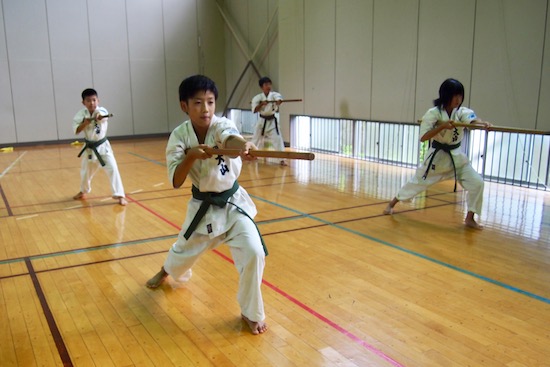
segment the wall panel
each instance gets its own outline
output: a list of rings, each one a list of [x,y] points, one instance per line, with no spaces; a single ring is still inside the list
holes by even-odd
[[[547,0],[532,0],[521,2],[510,0],[486,0],[477,2],[472,83],[471,104],[479,116],[500,126],[519,126],[527,128],[534,128],[539,97],[539,90],[541,75],[541,67],[546,17]]]
[[[182,122],[186,117],[181,110],[179,103],[178,89],[180,84],[184,78],[199,71],[198,30],[196,0],[163,0],[164,28],[164,42],[166,69],[166,88],[168,119],[168,131],[172,130]]]
[[[372,113],[370,104],[371,98],[372,66],[373,0],[350,0],[342,2],[336,2],[336,43],[335,72],[335,115],[347,118],[368,117]]]
[[[130,69],[130,79],[132,102],[132,110],[134,134],[148,134],[164,132],[168,129],[166,95],[166,71],[164,57],[163,15],[162,0],[153,0],[145,2],[127,2],[128,26],[128,34]]]
[[[17,130],[17,137],[19,141],[58,140],[54,102],[54,94],[52,78],[52,71],[45,2],[43,1],[21,0],[3,2],[9,67],[13,100],[13,108]]]
[[[305,62],[304,66],[305,82],[305,93],[304,98],[305,112],[310,115],[330,116],[334,115],[335,109],[335,72],[334,68],[335,60],[335,0],[305,0]]]
[[[372,76],[372,119],[387,121],[414,121],[414,105],[416,97],[415,89],[416,81],[417,47],[418,17],[418,0],[412,1],[386,0],[375,0],[374,11],[373,67]]]
[[[9,66],[5,33],[4,31],[5,27],[2,7],[0,7],[0,130],[3,134],[0,134],[0,145],[17,141],[16,140],[16,129],[14,117],[13,102],[11,92],[11,84]]]
[[[426,111],[433,106],[433,100],[437,98],[439,87],[444,80],[451,77],[459,80],[464,84],[466,91],[464,105],[469,105],[469,100],[472,69],[474,20],[475,16],[475,0],[463,0],[460,7],[456,5],[456,1],[450,0],[421,0],[419,12],[418,53],[415,111],[415,119],[421,118]]]
[[[91,68],[90,45],[86,0],[77,0],[69,2],[62,0],[47,0],[48,23],[52,65],[53,84],[55,93],[56,122],[59,139],[70,139],[75,137],[72,127],[72,120],[77,111],[84,107],[81,103],[81,93],[84,89],[93,86]]]

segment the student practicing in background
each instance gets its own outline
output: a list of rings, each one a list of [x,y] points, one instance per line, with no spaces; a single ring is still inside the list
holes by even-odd
[[[273,150],[280,151],[284,151],[284,143],[280,129],[279,120],[279,107],[282,102],[283,98],[281,94],[272,90],[272,82],[269,77],[262,77],[259,81],[259,85],[263,92],[254,97],[251,102],[251,109],[253,113],[259,113],[259,119],[257,122],[253,136],[252,141],[259,149]],[[285,160],[281,160],[279,164],[286,166],[287,164]]]
[[[478,124],[488,128],[491,124],[481,121],[471,109],[461,106],[464,98],[464,87],[457,79],[447,79],[440,86],[438,99],[434,100],[434,107],[428,110],[422,118],[420,129],[420,142],[431,140],[430,148],[423,163],[416,171],[415,175],[402,187],[384,210],[384,214],[392,214],[394,207],[398,201],[409,200],[435,183],[448,179],[455,179],[455,192],[457,180],[467,192],[467,201],[468,211],[464,223],[469,227],[479,229],[483,227],[474,220],[474,214],[480,214],[482,207],[484,182],[482,178],[473,168],[469,161],[467,155],[459,148],[464,135],[464,128],[453,126],[454,122]]]
[[[120,205],[126,205],[127,203],[122,182],[112,148],[106,137],[108,125],[108,111],[104,108],[99,106],[98,94],[95,89],[85,89],[82,93],[82,103],[85,107],[76,114],[73,119],[73,129],[76,135],[83,131],[85,138],[85,145],[78,156],[83,155],[81,166],[81,183],[80,192],[73,197],[74,200],[85,199],[87,194],[91,191],[91,181],[100,166],[104,169],[108,176],[110,181],[112,193],[112,197],[118,201]]]
[[[256,208],[248,194],[237,182],[242,166],[242,160],[255,160],[247,153],[257,147],[251,142],[247,142],[239,133],[234,123],[228,119],[218,117],[214,114],[218,92],[215,83],[205,76],[195,75],[183,80],[179,88],[180,107],[190,118],[176,128],[171,133],[166,150],[166,159],[169,179],[175,188],[179,188],[189,177],[192,183],[192,197],[188,203],[186,218],[177,240],[172,246],[160,271],[145,284],[150,288],[155,288],[161,285],[169,274],[175,281],[187,281],[192,276],[191,268],[202,254],[217,247],[223,243],[227,243],[239,274],[238,300],[241,310],[241,317],[249,326],[253,334],[259,334],[267,331],[261,288],[266,253],[261,236],[252,218],[257,214]],[[240,150],[240,156],[234,157],[212,155],[206,152],[205,148],[236,149]]]

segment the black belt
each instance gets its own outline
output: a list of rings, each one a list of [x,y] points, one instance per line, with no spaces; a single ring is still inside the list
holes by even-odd
[[[200,206],[191,223],[183,236],[187,240],[195,230],[199,223],[206,213],[210,205],[215,205],[221,208],[225,207],[226,204],[230,204],[236,207],[238,211],[248,217],[255,225],[261,240],[265,255],[269,255],[267,249],[260,232],[255,222],[244,210],[235,204],[227,201],[238,190],[239,186],[238,182],[236,181],[231,189],[219,193],[213,192],[201,192],[196,186],[192,185],[192,192],[193,198],[203,201]]]
[[[275,120],[275,127],[277,134],[278,135],[279,135],[278,122],[276,117],[274,116],[276,115],[260,115],[260,117],[264,119],[264,122],[261,135],[264,136],[265,134],[265,130],[267,122],[267,121],[271,120]]]
[[[101,166],[105,166],[105,163],[101,157],[101,156],[97,150],[97,147],[104,143],[108,139],[105,137],[97,141],[90,141],[85,139],[85,145],[78,155],[78,157],[80,157],[86,149],[92,149],[97,158],[101,165]],[[90,154],[89,159],[91,159],[91,155]]]
[[[432,140],[431,145],[435,150],[432,152],[428,158],[430,158],[425,174],[423,176],[424,181],[427,177],[431,167],[436,154],[441,150],[449,154],[452,164],[454,173],[455,181],[454,188],[454,192],[456,192],[457,186],[457,182],[456,169],[453,157],[450,152],[455,149],[459,148],[461,144],[460,143],[452,145],[445,144]]]

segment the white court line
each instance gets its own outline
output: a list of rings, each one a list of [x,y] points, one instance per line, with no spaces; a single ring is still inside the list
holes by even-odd
[[[102,202],[113,200],[112,199],[111,197],[110,197],[106,197],[108,198],[104,198],[99,201]]]
[[[39,216],[37,215],[39,214],[34,214],[32,215],[25,216],[19,217],[17,217],[16,220],[20,220],[27,219],[35,217]]]
[[[155,184],[152,186],[156,187],[161,186],[165,184],[166,183],[162,182],[160,183]]]
[[[14,162],[3,171],[0,175],[0,179],[18,162],[27,152],[28,151],[24,151]]]
[[[131,192],[129,193],[132,194],[138,193],[143,191],[143,189],[139,189]]]
[[[77,208],[81,208],[84,206],[82,205],[76,205],[74,206],[69,207],[63,209],[65,210],[68,210]]]

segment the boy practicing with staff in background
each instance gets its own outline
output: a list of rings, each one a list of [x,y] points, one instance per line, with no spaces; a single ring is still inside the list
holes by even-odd
[[[463,123],[481,125],[486,129],[492,127],[489,123],[481,121],[471,109],[461,106],[464,98],[464,87],[458,80],[450,78],[442,83],[439,90],[439,98],[434,101],[434,106],[426,112],[422,119],[420,129],[420,142],[431,140],[430,148],[423,163],[416,171],[415,175],[399,190],[397,194],[389,203],[383,213],[387,215],[393,213],[394,206],[400,201],[409,200],[429,187],[438,182],[449,179],[455,179],[455,193],[457,180],[467,192],[467,202],[468,210],[465,220],[466,226],[481,230],[482,226],[475,221],[474,214],[480,214],[482,209],[484,182],[482,178],[473,168],[466,154],[459,148],[464,135],[464,127],[455,126],[454,123]]]
[[[261,288],[266,252],[261,236],[253,219],[257,212],[254,204],[248,194],[237,182],[242,166],[242,159],[249,161],[257,159],[248,154],[257,147],[251,142],[247,142],[239,133],[234,123],[228,119],[218,117],[214,114],[218,95],[217,87],[213,81],[201,74],[184,79],[179,88],[180,107],[190,118],[174,129],[170,136],[166,150],[166,159],[169,178],[175,188],[180,188],[188,177],[192,182],[192,197],[188,203],[186,218],[176,241],[170,249],[161,270],[145,284],[150,288],[158,288],[169,275],[176,281],[188,281],[192,274],[192,267],[202,254],[217,247],[223,243],[228,244],[239,275],[238,300],[241,310],[241,317],[247,324],[253,334],[261,334],[267,330]],[[232,157],[213,154],[210,148],[236,149],[240,156]]]
[[[263,92],[254,97],[251,102],[251,109],[253,113],[259,113],[259,118],[255,126],[255,130],[251,141],[260,149],[284,151],[284,143],[279,123],[279,105],[283,102],[283,98],[281,94],[272,90],[272,82],[270,78],[266,76],[259,79],[259,85]],[[288,165],[284,159],[279,162],[283,166]]]
[[[97,92],[94,89],[88,88],[81,93],[82,103],[85,107],[76,114],[73,119],[73,130],[77,136],[83,130],[85,138],[85,145],[77,157],[83,156],[81,166],[81,183],[80,191],[72,198],[76,200],[85,199],[87,194],[91,191],[91,182],[93,177],[99,168],[101,166],[107,174],[111,185],[112,197],[118,201],[120,205],[127,205],[121,178],[111,145],[106,136],[108,125],[108,117],[111,116],[105,108],[99,106],[99,100]]]

